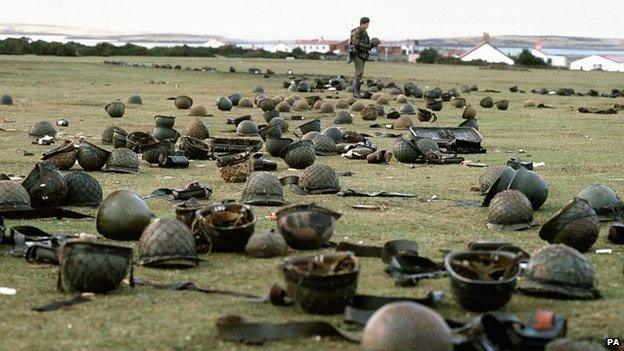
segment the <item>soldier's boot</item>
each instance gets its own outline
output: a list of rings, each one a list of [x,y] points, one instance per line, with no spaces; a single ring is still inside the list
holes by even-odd
[[[357,98],[361,98],[360,90],[361,84],[361,80],[358,78],[354,78],[353,85],[353,97]]]

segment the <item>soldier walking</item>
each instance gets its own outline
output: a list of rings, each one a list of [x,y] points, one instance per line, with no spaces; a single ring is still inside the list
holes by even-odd
[[[367,30],[370,20],[367,16],[360,19],[360,25],[351,31],[350,42],[350,46],[351,50],[349,54],[350,58],[354,63],[355,67],[355,76],[353,82],[353,96],[360,99],[360,89],[364,72],[365,61],[369,59],[369,51],[374,47],[379,45],[379,40],[375,38],[372,44],[368,35]]]

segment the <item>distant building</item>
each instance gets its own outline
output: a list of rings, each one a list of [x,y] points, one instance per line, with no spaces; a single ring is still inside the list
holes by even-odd
[[[225,42],[217,39],[212,38],[203,44],[201,46],[213,48],[218,48],[227,45]]]
[[[306,40],[297,40],[295,43],[296,47],[300,48],[306,53],[318,52],[319,53],[326,53],[331,51],[331,47],[337,45],[339,42],[335,41],[326,40],[322,37],[318,39]]]
[[[293,49],[292,47],[287,44],[283,42],[279,42],[273,46],[268,48],[267,51],[274,53],[278,52],[291,53]]]
[[[471,61],[480,60],[487,62],[494,63],[504,63],[509,65],[513,65],[514,61],[508,56],[493,46],[489,42],[485,41],[480,44],[476,46],[459,57],[463,61],[467,62]]]
[[[575,70],[581,70],[585,71],[600,70],[614,72],[624,72],[624,56],[610,56],[592,55],[587,57],[573,61],[570,65],[570,69]]]
[[[559,67],[567,67],[567,59],[565,56],[553,55],[548,54],[543,48],[542,39],[538,38],[536,41],[535,46],[531,52],[532,55],[541,59],[546,63],[552,66]]]

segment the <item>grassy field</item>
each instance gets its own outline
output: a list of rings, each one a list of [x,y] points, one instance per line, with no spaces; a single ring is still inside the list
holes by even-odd
[[[258,109],[219,112],[213,104],[218,96],[239,92],[251,98],[253,85],[262,85],[269,95],[290,94],[280,86],[285,76],[264,78],[243,73],[233,74],[123,67],[103,65],[104,58],[4,57],[0,57],[0,91],[12,94],[15,106],[0,106],[0,115],[15,122],[0,125],[10,131],[0,132],[0,172],[26,175],[47,147],[31,145],[26,130],[37,121],[68,117],[71,126],[62,130],[61,137],[71,138],[80,133],[98,142],[103,128],[114,123],[129,131],[152,131],[154,115],[167,114],[177,116],[176,127],[183,130],[190,118],[164,98],[183,94],[206,106],[214,116],[203,119],[210,124],[210,135],[226,135],[225,119],[252,112],[255,121],[264,121]],[[511,100],[509,111],[476,108],[487,154],[467,155],[467,159],[498,166],[517,155],[546,163],[539,171],[550,184],[550,196],[536,217],[543,223],[568,202],[582,187],[595,182],[607,183],[624,196],[623,154],[621,150],[622,115],[582,115],[575,112],[579,106],[608,107],[624,99],[546,96],[508,93],[509,86],[518,85],[521,89],[570,87],[582,92],[593,88],[603,92],[624,88],[624,74],[546,70],[534,70],[526,72],[482,70],[476,67],[369,63],[366,77],[380,77],[402,85],[410,80],[423,87],[459,88],[462,84],[477,84],[480,89],[495,89],[503,92],[491,96]],[[210,350],[259,349],[216,340],[214,322],[222,314],[240,314],[251,320],[269,322],[313,320],[320,317],[299,313],[293,308],[250,304],[233,298],[189,292],[158,291],[147,287],[130,288],[125,286],[107,295],[97,296],[90,303],[43,314],[29,311],[31,307],[69,297],[56,291],[57,266],[29,264],[23,259],[0,256],[0,285],[17,289],[16,296],[0,296],[0,349],[12,350],[137,349],[195,349]],[[511,241],[530,252],[545,245],[538,235],[539,227],[525,232],[499,233],[486,229],[487,208],[457,206],[457,200],[480,201],[480,196],[470,190],[483,170],[459,165],[413,167],[393,161],[386,166],[335,157],[317,157],[317,162],[328,164],[338,171],[352,171],[355,175],[340,179],[342,187],[370,191],[385,190],[417,193],[416,199],[342,198],[331,195],[302,197],[284,189],[288,202],[314,202],[342,213],[333,239],[379,245],[390,239],[412,239],[419,243],[423,255],[441,261],[444,249],[463,250],[469,242],[482,239]],[[604,223],[595,248],[613,248],[612,254],[588,254],[604,298],[596,301],[560,301],[515,295],[503,310],[515,313],[524,321],[536,309],[548,308],[567,315],[570,336],[601,341],[608,336],[624,337],[623,248],[609,243],[605,237],[609,226]],[[243,255],[211,253],[196,269],[183,270],[136,269],[136,276],[164,282],[191,280],[200,286],[233,289],[255,294],[265,294],[273,282],[282,282],[278,266],[282,259],[253,259]],[[214,187],[213,200],[240,198],[242,185],[222,181],[213,162],[194,162],[185,170],[158,169],[142,164],[139,175],[92,173],[102,184],[105,195],[117,189],[128,189],[144,195],[159,187],[177,187],[187,180],[197,180]],[[180,64],[184,67],[213,67],[224,73],[231,66],[245,73],[250,66],[284,73],[290,68],[297,74],[351,75],[353,68],[345,62],[123,57],[106,59],[132,62]],[[449,293],[438,311],[445,316],[465,321],[474,315],[461,309],[452,297],[448,279],[428,280],[413,288],[398,288],[384,272],[381,260],[364,258],[362,262],[358,293],[418,297],[435,288]],[[97,234],[94,220],[41,220],[37,221],[8,221],[7,226],[33,224],[51,232]],[[328,339],[269,343],[264,349],[277,350],[357,349],[356,345]],[[128,106],[123,119],[109,119],[102,106],[116,99],[125,100],[135,92],[143,97],[143,106]],[[462,111],[447,104],[438,115],[437,125],[457,126]],[[175,217],[171,203],[149,199],[148,204],[159,218]],[[334,116],[311,111],[304,114],[306,118],[320,118],[324,127],[331,126]],[[521,107],[526,98],[557,107],[554,109],[531,109]],[[351,205],[358,203],[383,205],[380,212],[352,210]],[[357,117],[351,129],[372,134],[369,123]],[[464,94],[469,103],[477,106],[485,92]],[[379,148],[392,148],[394,139],[374,139]],[[295,174],[279,159],[278,176]],[[264,207],[254,209],[258,217],[264,217],[277,209]],[[274,223],[261,219],[255,227],[260,230],[274,227]],[[19,157],[16,149],[30,150],[35,156]],[[337,323],[342,319],[340,315],[322,318]],[[412,100],[421,108],[423,100]]]

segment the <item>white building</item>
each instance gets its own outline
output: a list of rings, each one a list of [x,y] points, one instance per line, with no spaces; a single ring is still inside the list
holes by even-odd
[[[570,67],[571,70],[581,70],[585,71],[600,70],[614,72],[624,72],[624,56],[608,56],[592,55],[587,57],[571,62]]]
[[[279,42],[266,50],[272,53],[274,53],[278,52],[291,53],[293,49],[292,47],[287,44],[283,42]]]
[[[514,61],[508,56],[487,42],[485,41],[460,56],[460,59],[465,62],[477,60],[482,60],[486,62],[495,63],[503,63],[513,65]]]
[[[216,39],[212,38],[200,46],[204,46],[202,47],[218,48],[227,45],[227,43],[223,41]]]
[[[546,63],[552,66],[559,67],[567,67],[567,58],[564,56],[554,55],[550,55],[541,48],[535,48],[530,51],[532,55],[541,59]]]
[[[329,41],[322,38],[310,40],[297,40],[295,44],[298,48],[302,49],[306,53],[313,53],[311,52],[325,53],[330,51],[332,45],[335,45],[339,42],[333,41]]]

